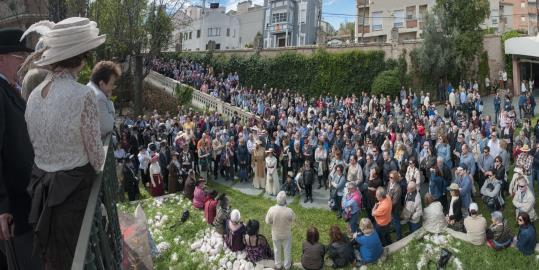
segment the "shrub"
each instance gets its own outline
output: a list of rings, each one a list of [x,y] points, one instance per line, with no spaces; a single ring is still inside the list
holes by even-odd
[[[176,96],[180,105],[184,105],[191,104],[191,101],[193,92],[193,88],[184,85],[178,84],[177,85],[175,89],[176,95]]]
[[[321,48],[309,56],[298,53],[287,52],[271,58],[261,57],[256,54],[246,57],[235,55],[228,57],[221,54],[203,53],[178,53],[168,54],[167,57],[176,58],[182,57],[213,66],[216,75],[222,71],[226,74],[237,71],[243,86],[261,89],[265,83],[269,87],[299,91],[311,97],[330,92],[331,94],[344,95],[359,94],[363,91],[369,91],[374,78],[380,72],[390,68],[395,68],[398,63],[394,60],[384,60],[384,51],[356,51],[337,53],[329,53]]]
[[[395,69],[391,70],[384,71],[377,75],[374,79],[371,89],[371,93],[377,95],[383,94],[384,95],[389,95],[393,97],[398,95],[400,88],[399,71]]]

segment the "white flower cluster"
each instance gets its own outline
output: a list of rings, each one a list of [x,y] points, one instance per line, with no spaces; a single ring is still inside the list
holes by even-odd
[[[427,234],[422,238],[426,242],[423,246],[423,251],[421,256],[419,260],[416,265],[418,269],[423,269],[427,267],[427,263],[431,260],[437,261],[441,252],[441,248],[446,248],[450,250],[453,254],[449,263],[453,263],[455,269],[462,270],[462,262],[456,257],[456,253],[460,253],[460,251],[447,245],[452,237],[442,234]]]
[[[213,270],[255,270],[255,265],[247,260],[247,255],[244,251],[234,252],[227,248],[223,240],[223,237],[216,232],[213,228],[204,230],[202,234],[197,234],[196,240],[190,245],[191,250],[202,253],[209,262],[213,264]]]

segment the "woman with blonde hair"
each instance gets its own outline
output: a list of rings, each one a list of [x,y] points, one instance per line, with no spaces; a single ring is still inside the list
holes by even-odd
[[[354,234],[354,239],[359,245],[358,253],[356,251],[356,265],[358,265],[376,262],[381,256],[383,252],[383,247],[380,239],[377,233],[374,229],[372,222],[367,218],[361,218],[359,226],[361,233]]]

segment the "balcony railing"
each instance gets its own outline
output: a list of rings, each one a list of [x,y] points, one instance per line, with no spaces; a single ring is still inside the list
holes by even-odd
[[[406,28],[417,28],[418,24],[418,21],[415,19],[411,20],[407,20],[406,23]]]
[[[368,25],[366,25],[362,27],[361,26],[360,24],[358,27],[358,33],[369,33],[370,31],[370,26]]]
[[[92,185],[91,191],[86,208],[80,232],[72,265],[72,270],[94,269],[99,270],[120,270],[122,259],[122,237],[119,224],[116,206],[116,198],[119,186],[116,175],[116,161],[113,154],[114,150],[111,144],[111,136],[107,137],[105,149],[106,153],[106,160],[102,172],[98,174]]]
[[[357,0],[357,7],[361,7],[359,8],[369,6],[370,2],[369,4],[370,0]]]

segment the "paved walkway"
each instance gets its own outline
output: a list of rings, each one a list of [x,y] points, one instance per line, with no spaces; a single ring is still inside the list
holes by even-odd
[[[222,185],[232,188],[244,194],[252,196],[259,196],[262,194],[263,197],[275,200],[275,196],[270,195],[265,193],[265,189],[255,189],[252,184],[252,180],[245,182],[241,183],[236,180],[232,181],[225,181],[222,177],[218,176],[217,180],[211,179],[210,183],[211,182],[215,182]],[[302,192],[300,199],[300,205],[306,208],[312,208],[325,209],[329,210],[328,204],[329,194],[329,189],[325,190],[324,188],[318,189],[318,184],[313,185],[313,203],[308,202],[304,203],[305,196]],[[290,202],[294,201],[294,199],[301,195],[296,195],[295,197],[287,196],[287,201]]]

